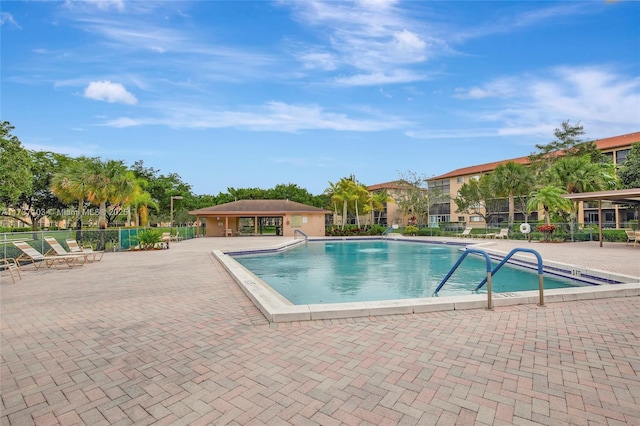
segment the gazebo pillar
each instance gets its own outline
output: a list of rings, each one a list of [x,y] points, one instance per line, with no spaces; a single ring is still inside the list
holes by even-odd
[[[603,229],[602,208],[602,200],[598,200],[598,211],[599,231],[599,247],[603,247]]]

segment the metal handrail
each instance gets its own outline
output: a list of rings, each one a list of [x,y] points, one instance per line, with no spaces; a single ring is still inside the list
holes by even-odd
[[[306,234],[300,230],[299,229],[295,229],[294,232],[294,240],[296,237],[297,232],[303,236],[305,240],[308,240],[308,238],[307,234]]]
[[[500,268],[517,252],[525,252],[533,254],[536,256],[538,263],[539,291],[539,306],[544,306],[544,297],[543,292],[544,288],[543,279],[543,263],[541,255],[536,251],[532,249],[522,248],[515,248],[508,253],[503,259],[491,272],[492,275],[495,275]],[[475,291],[479,290],[484,284],[488,282],[487,279],[483,279],[480,283],[475,289]]]
[[[382,236],[386,236],[393,230],[395,229],[392,227],[388,227],[384,230],[386,231],[383,231]]]
[[[465,250],[465,251],[448,273],[443,279],[436,289],[434,293],[436,295],[446,282],[452,275],[468,254],[473,253],[480,254],[484,256],[486,263],[487,277],[484,281],[487,283],[488,301],[487,310],[493,310],[492,297],[491,277],[492,273],[491,268],[491,260],[489,256],[485,251],[477,249],[469,248]]]

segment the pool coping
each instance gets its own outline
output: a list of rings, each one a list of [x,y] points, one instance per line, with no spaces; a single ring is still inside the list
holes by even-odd
[[[401,299],[364,302],[294,305],[234,259],[233,255],[277,252],[290,249],[306,240],[296,240],[264,249],[227,252],[213,249],[212,253],[254,304],[271,323],[349,318],[386,315],[411,314],[430,312],[487,308],[489,297],[485,294],[472,294],[460,296],[446,296],[411,299]],[[598,278],[606,283],[581,287],[544,290],[544,303],[548,303],[607,298],[640,296],[640,278],[556,262],[544,261],[545,272],[589,282],[590,278]],[[540,298],[538,290],[506,293],[492,293],[492,303],[494,307],[528,304],[539,304]],[[468,247],[482,248],[493,257],[499,258],[507,254],[490,248],[492,243],[468,244],[454,243],[461,248]],[[533,255],[523,254],[514,256],[516,263],[532,269],[536,268]],[[452,244],[434,241],[423,241],[428,243],[441,244]],[[389,238],[393,240],[408,241],[402,238]],[[341,237],[334,240],[348,240]],[[326,241],[331,239],[323,239],[317,241]],[[381,238],[365,238],[371,240]]]

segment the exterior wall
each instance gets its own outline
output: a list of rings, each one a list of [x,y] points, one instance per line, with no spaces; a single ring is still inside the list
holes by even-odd
[[[225,229],[230,229],[231,235],[236,235],[238,230],[237,227],[237,218],[233,217],[228,217],[228,228],[226,228],[226,217],[221,216],[219,220],[217,217],[206,217],[205,220],[206,225],[205,230],[205,237],[225,237]]]
[[[321,237],[325,236],[325,214],[305,213],[288,213],[284,216],[283,229],[283,236],[289,237],[293,237],[296,229],[299,230],[310,237]]]
[[[283,225],[282,236],[293,237],[296,229],[301,231],[308,236],[320,237],[325,236],[325,220],[324,213],[320,214],[312,213],[288,213],[283,216]],[[239,231],[238,226],[238,217],[228,217],[220,216],[220,220],[215,217],[204,217],[206,225],[206,232],[204,236],[209,237],[225,237],[228,229],[229,236],[237,236]]]
[[[473,177],[478,177],[483,174],[491,172],[493,170],[483,170],[482,172],[468,173],[462,173],[458,175],[447,174],[450,185],[450,190],[451,202],[450,200],[451,221],[456,222],[460,216],[469,226],[485,227],[485,222],[481,217],[479,221],[471,221],[471,215],[460,213],[455,213],[457,206],[454,200],[462,184],[468,182]],[[628,143],[623,143],[619,146],[609,148],[601,149],[601,152],[609,157],[614,164],[621,164],[626,157],[633,143],[639,142],[629,138]],[[622,214],[623,209],[616,205],[611,205],[607,203],[603,205],[603,209],[608,210],[611,214],[615,215],[616,228],[620,228],[625,219]],[[585,222],[585,208],[581,201],[579,205],[578,222],[583,226]],[[539,210],[538,215],[539,219],[543,217],[543,212]]]

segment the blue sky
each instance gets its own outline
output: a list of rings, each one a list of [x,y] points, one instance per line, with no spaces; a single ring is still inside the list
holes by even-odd
[[[409,171],[429,177],[461,167],[531,154],[535,144],[553,141],[553,130],[566,120],[584,125],[587,140],[640,131],[640,2],[440,1],[154,1],[95,0],[91,1],[1,1],[1,119],[15,126],[14,132],[27,148],[122,160],[131,165],[138,159],[166,174],[177,173],[199,194],[217,194],[229,188],[268,187],[293,182],[317,195],[334,182],[352,174],[365,185],[388,182]]]

